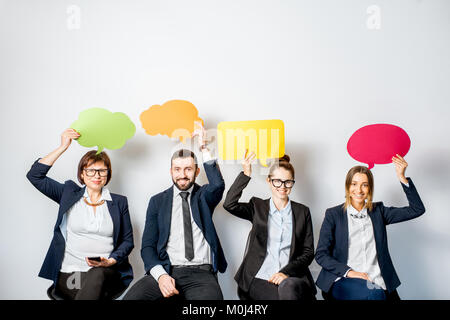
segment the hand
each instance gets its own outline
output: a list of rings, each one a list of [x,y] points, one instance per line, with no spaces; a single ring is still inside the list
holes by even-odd
[[[71,128],[67,128],[61,135],[61,148],[66,149],[69,147],[73,139],[77,139],[81,136],[80,135],[78,132]]]
[[[256,156],[257,155],[253,152],[250,152],[248,155],[248,149],[246,149],[246,153],[245,153],[243,161],[242,160],[243,170],[244,174],[250,177],[251,175],[252,170],[251,169],[251,164],[255,158]]]
[[[267,281],[276,285],[280,285],[280,283],[285,279],[289,277],[283,273],[279,272],[271,276],[271,278]]]
[[[105,259],[107,258],[101,257],[101,262],[90,260],[86,257],[85,259],[87,263],[90,267],[109,267],[117,263],[117,261],[113,258]]]
[[[363,273],[354,271],[355,270],[351,270],[347,273],[347,277],[350,278],[357,278],[364,279],[368,281],[372,282],[367,273]]]
[[[192,138],[198,137],[198,143],[200,151],[202,151],[206,148],[207,144],[206,136],[206,132],[201,121],[196,121],[194,125],[195,128],[193,134],[192,133]]]
[[[172,277],[167,274],[162,274],[158,279],[158,283],[160,290],[163,295],[164,298],[167,298],[179,293],[179,292],[175,287],[175,281]]]
[[[405,172],[408,165],[408,164],[404,159],[404,158],[397,154],[395,158],[394,156],[392,159],[392,163],[394,163],[397,175],[400,181],[406,184],[408,183],[408,181],[405,176]]]

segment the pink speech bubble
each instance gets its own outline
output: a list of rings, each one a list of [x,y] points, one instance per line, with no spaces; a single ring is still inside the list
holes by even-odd
[[[385,164],[392,163],[392,158],[397,154],[403,157],[408,153],[411,143],[409,136],[403,129],[397,126],[388,124],[374,124],[365,126],[355,131],[348,141],[347,150],[351,157],[358,161],[368,164],[369,169],[373,168],[375,164]]]

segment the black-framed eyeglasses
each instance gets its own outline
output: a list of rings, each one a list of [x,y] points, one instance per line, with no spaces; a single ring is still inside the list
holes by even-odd
[[[109,170],[107,169],[84,169],[85,173],[86,171],[86,176],[90,177],[94,177],[98,171],[99,176],[102,177],[106,177],[108,174]]]
[[[293,187],[295,183],[295,180],[287,180],[275,179],[271,179],[272,185],[277,188],[282,187],[280,186],[284,185],[284,187],[289,189]]]

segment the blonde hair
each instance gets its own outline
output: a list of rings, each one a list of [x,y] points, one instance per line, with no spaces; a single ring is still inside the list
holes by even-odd
[[[373,208],[373,201],[374,185],[374,181],[372,173],[367,167],[361,166],[355,166],[348,171],[345,181],[345,202],[343,207],[345,211],[351,204],[350,192],[349,191],[354,175],[358,173],[366,175],[368,179],[369,187],[368,197],[365,206],[370,212]]]

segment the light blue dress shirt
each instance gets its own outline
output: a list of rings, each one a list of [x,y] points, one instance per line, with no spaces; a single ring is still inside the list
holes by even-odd
[[[278,210],[275,205],[272,199],[270,199],[270,208],[268,220],[268,230],[267,249],[265,259],[260,269],[255,277],[260,279],[269,280],[271,276],[288,264],[291,246],[293,222],[291,204],[290,199],[285,208]]]

